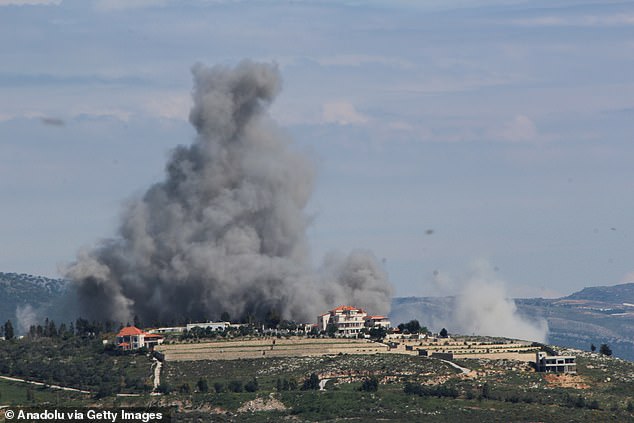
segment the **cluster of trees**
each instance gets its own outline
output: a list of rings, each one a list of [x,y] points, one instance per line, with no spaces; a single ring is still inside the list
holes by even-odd
[[[469,390],[464,394],[467,399],[491,400],[508,402],[513,403],[528,403],[557,404],[562,406],[575,408],[600,409],[599,401],[596,399],[589,400],[581,395],[575,396],[565,393],[563,397],[553,398],[542,396],[535,392],[524,392],[511,390],[497,391],[492,391],[491,387],[488,383],[484,383],[478,391]],[[457,398],[461,395],[460,391],[455,387],[448,385],[424,385],[408,382],[404,384],[403,393],[411,395]],[[629,403],[628,405],[634,412],[634,404]]]
[[[15,335],[13,327],[11,320],[7,320],[4,325],[0,328],[0,336],[4,336],[5,340],[9,340],[13,339]]]
[[[605,344],[601,344],[599,349],[599,353],[606,356],[610,356],[613,354],[612,350],[608,344],[604,343]],[[591,344],[590,348],[592,352],[596,352],[596,346],[593,344]]]
[[[26,336],[31,339],[42,338],[54,338],[69,339],[73,337],[90,338],[95,338],[101,334],[117,331],[124,327],[122,323],[117,324],[110,320],[101,322],[96,320],[90,321],[83,318],[79,318],[69,324],[61,323],[58,328],[54,320],[50,320],[46,318],[43,324],[31,325]]]
[[[228,327],[224,330],[216,330],[209,327],[205,328],[199,327],[195,327],[183,333],[180,337],[181,340],[200,339],[211,339],[232,337],[241,336],[250,336],[256,333],[254,325],[245,325],[237,328],[235,327]]]
[[[278,392],[287,391],[292,391],[297,389],[298,387],[297,381],[294,379],[278,378],[276,382],[276,389]]]
[[[581,394],[576,397],[572,396],[568,393],[566,393],[563,402],[565,406],[573,408],[586,408],[595,410],[600,408],[598,400],[594,399],[589,401],[584,397]]]
[[[403,393],[411,395],[428,396],[457,398],[459,395],[459,391],[455,387],[444,385],[424,385],[406,382],[404,386]]]
[[[99,397],[121,392],[145,392],[152,389],[147,377],[151,363],[147,362],[147,370],[138,371],[144,366],[143,361],[136,364],[121,360],[115,362],[116,358],[105,353],[101,340],[74,336],[68,339],[56,338],[23,339],[19,342],[0,342],[0,374],[8,375],[42,382],[97,392]]]
[[[417,334],[420,333],[429,333],[427,327],[421,326],[418,320],[411,320],[407,323],[402,323],[397,326],[401,333]]]

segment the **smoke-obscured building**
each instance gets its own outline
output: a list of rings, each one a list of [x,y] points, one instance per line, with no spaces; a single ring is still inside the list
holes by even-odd
[[[371,328],[378,327],[389,328],[391,322],[384,316],[369,316],[363,309],[351,306],[343,305],[318,316],[318,328],[322,331],[327,331],[329,326],[334,326],[335,334],[341,336],[356,336],[365,328]]]

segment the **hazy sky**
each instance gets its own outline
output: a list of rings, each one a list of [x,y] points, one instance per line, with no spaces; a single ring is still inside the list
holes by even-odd
[[[316,264],[328,250],[370,249],[382,260],[399,296],[451,293],[451,281],[460,280],[474,261],[490,263],[515,297],[564,295],[586,286],[634,281],[634,6],[633,2],[549,1],[318,1],[0,0],[0,271],[59,276],[58,267],[73,260],[79,248],[114,234],[123,203],[163,176],[163,165],[171,148],[191,141],[195,133],[187,121],[191,88],[191,66],[197,62],[232,65],[244,58],[278,63],[285,84],[282,91],[270,113],[318,164],[318,183],[308,211],[315,218],[309,234]]]

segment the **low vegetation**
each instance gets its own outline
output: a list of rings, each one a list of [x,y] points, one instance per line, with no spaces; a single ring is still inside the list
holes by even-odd
[[[51,328],[50,322],[25,338],[0,342],[0,375],[87,390],[90,395],[0,379],[0,405],[60,404],[69,405],[159,405],[176,407],[179,421],[261,422],[278,420],[326,422],[383,420],[392,422],[514,421],[584,422],[589,421],[634,421],[634,403],[630,396],[634,389],[634,363],[616,359],[604,353],[572,351],[577,357],[578,375],[539,374],[526,362],[503,359],[473,359],[458,355],[454,363],[469,370],[464,371],[440,360],[401,353],[399,348],[368,354],[337,354],[317,356],[260,357],[230,360],[164,361],[157,395],[150,396],[153,384],[153,362],[147,352],[123,353],[102,342],[102,338],[88,322],[80,322],[72,329]],[[518,345],[510,340],[451,338],[438,343],[453,342],[452,349],[477,345]],[[324,343],[322,339],[301,338],[302,343]],[[218,340],[226,348],[233,346],[234,341]],[[121,393],[137,395],[133,397],[116,396]],[[191,344],[206,349],[206,343]],[[278,339],[275,348],[284,344]]]
[[[32,339],[26,338],[0,342],[0,375],[9,376],[21,379],[89,391],[97,396],[106,396],[118,393],[141,393],[150,391],[152,387],[151,380],[151,360],[142,352],[123,355],[120,352],[103,345],[102,340],[88,337],[73,336],[67,339],[46,337]]]

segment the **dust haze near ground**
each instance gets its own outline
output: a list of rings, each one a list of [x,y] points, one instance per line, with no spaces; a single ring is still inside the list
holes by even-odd
[[[405,297],[398,308],[394,308],[390,316],[393,321],[400,322],[416,319],[432,330],[438,331],[444,327],[451,333],[470,335],[488,335],[542,342],[547,341],[548,327],[546,320],[541,317],[529,317],[520,313],[513,299],[509,298],[505,283],[497,274],[494,268],[486,260],[477,260],[471,264],[468,272],[463,277],[455,277],[443,272],[434,272],[434,278],[432,282],[436,289],[444,297],[427,297],[425,306],[415,300],[408,302]]]

